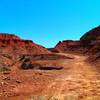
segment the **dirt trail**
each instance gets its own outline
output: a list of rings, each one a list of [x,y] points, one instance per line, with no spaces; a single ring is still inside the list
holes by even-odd
[[[93,100],[98,100],[98,99],[100,100],[100,76],[96,68],[85,61],[87,57],[85,56],[78,55],[66,54],[62,54],[60,55],[65,55],[71,57],[75,58],[74,59],[69,61],[67,60],[65,60],[62,64],[66,67],[64,68],[68,67],[67,68],[69,67],[69,73],[67,70],[63,71],[63,73],[59,76],[50,84],[49,83],[47,90],[46,88],[46,93],[48,90],[49,94],[55,95],[54,96],[58,95],[56,96],[62,97],[62,96],[64,97],[69,96],[73,98],[74,97],[79,99],[77,100],[81,99],[88,100],[86,99]]]
[[[15,65],[15,66],[10,74],[7,74],[3,75],[0,82],[1,82],[0,86],[1,96],[3,99],[0,98],[0,100],[100,100],[100,75],[98,71],[95,66],[92,65],[87,62],[86,61],[87,57],[85,56],[72,54],[68,54],[60,53],[60,55],[64,55],[72,59],[51,60],[43,61],[38,62],[40,63],[53,64],[58,66],[62,66],[65,68],[61,70],[21,70],[16,68],[19,66]],[[4,99],[5,98],[7,99]],[[34,98],[36,99],[33,99]]]

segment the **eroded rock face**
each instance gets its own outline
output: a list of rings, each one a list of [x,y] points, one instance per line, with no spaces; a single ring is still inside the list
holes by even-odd
[[[44,47],[34,43],[30,40],[24,40],[17,36],[13,34],[0,34],[0,53],[4,53],[3,54],[7,53],[8,55],[8,53],[13,54],[11,53],[18,54],[38,54],[45,53],[49,53],[49,51],[45,48]]]
[[[0,57],[1,55],[0,63],[0,67],[4,67],[3,66],[7,67],[11,66],[10,67],[14,65],[16,62],[17,64],[20,55],[25,54],[27,55],[28,54],[32,55],[37,54],[46,54],[50,53],[47,49],[42,46],[38,45],[39,44],[34,43],[30,40],[24,40],[17,36],[13,34],[0,34]]]
[[[81,41],[85,39],[90,39],[93,40],[100,39],[100,26],[97,27],[85,33],[80,39]],[[90,37],[91,38],[89,38],[89,37]]]
[[[36,63],[35,64],[31,63],[24,63],[21,65],[21,69],[26,70],[30,69],[41,70],[62,70],[63,68],[64,67],[56,66],[47,66],[42,64]]]
[[[24,61],[30,60],[35,61],[40,60],[44,61],[42,60],[54,60],[67,59],[75,59],[72,57],[68,57],[63,55],[55,54],[49,53],[51,54],[45,54],[31,55],[22,55],[20,56],[20,60],[26,60]]]
[[[87,60],[89,60],[93,63],[94,62],[95,63],[96,61],[96,65],[94,66],[99,65],[100,65],[99,60],[100,62],[100,26],[97,27],[84,34],[80,39],[81,43],[87,47],[85,48],[88,48],[89,59]]]
[[[62,60],[68,60],[66,59],[70,60],[75,59],[73,57],[69,57],[62,55],[58,54],[54,54],[52,53],[50,54],[46,54],[32,55],[21,55],[19,60],[21,63],[21,67],[19,68],[24,69],[32,69],[47,70],[60,70],[64,68],[60,66],[57,66],[57,64],[52,64],[51,62],[49,65],[47,61],[51,61]],[[42,63],[40,62],[38,61],[42,61]]]
[[[88,32],[85,33],[80,39],[81,44],[85,45],[86,47],[87,49],[88,47],[88,53],[90,53],[94,54],[99,52],[100,50],[100,26],[97,27],[93,29]]]
[[[0,33],[0,40],[21,40],[21,38],[13,34],[4,33]]]
[[[70,40],[67,40],[63,41],[61,43],[61,41],[56,45],[54,49],[55,51],[64,52],[71,51],[69,50],[74,51],[76,48],[77,50],[80,46],[80,41],[74,41]]]
[[[53,52],[65,52],[63,53],[68,52],[73,52],[77,53],[78,52],[79,53],[92,54],[90,53],[94,54],[98,52],[99,52],[100,48],[99,50],[100,46],[100,26],[97,27],[93,29],[88,32],[87,32],[81,37],[79,41],[67,40],[61,42],[61,41],[54,47],[56,48],[49,49]]]

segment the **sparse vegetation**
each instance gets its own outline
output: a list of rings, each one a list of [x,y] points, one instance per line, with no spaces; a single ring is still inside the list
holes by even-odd
[[[6,67],[0,67],[0,72],[5,72],[10,71],[12,70]]]
[[[9,59],[11,59],[13,58],[9,55],[6,54],[4,55],[3,56]]]
[[[30,59],[24,55],[23,54],[20,58],[20,61],[24,62],[28,62]]]

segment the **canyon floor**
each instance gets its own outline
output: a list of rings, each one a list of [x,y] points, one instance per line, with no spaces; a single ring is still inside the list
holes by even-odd
[[[59,70],[26,70],[18,69],[16,65],[15,64],[12,68],[12,71],[3,73],[0,73],[0,100],[100,100],[100,74],[94,65],[91,65],[91,64],[87,62],[87,56],[86,56],[74,54],[67,53],[69,54],[60,53],[60,55],[64,55],[68,57],[71,57],[72,59],[51,60],[36,61],[39,63],[46,63],[50,64],[51,63],[57,66],[60,66],[64,67],[63,69]]]

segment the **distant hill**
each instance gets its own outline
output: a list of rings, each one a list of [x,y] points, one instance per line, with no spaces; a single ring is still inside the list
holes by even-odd
[[[62,52],[67,53],[65,52],[69,52],[73,53],[71,52],[80,53],[86,54],[93,53],[91,54],[96,53],[100,51],[100,26],[97,27],[92,29],[84,34],[80,39],[81,40],[76,41],[72,40],[68,40],[60,41],[55,47],[50,50],[53,52]]]
[[[14,55],[19,54],[36,54],[49,53],[49,51],[45,48],[44,47],[32,42],[31,40],[24,40],[17,36],[13,34],[1,33],[0,34],[0,53],[7,54],[16,54]]]

